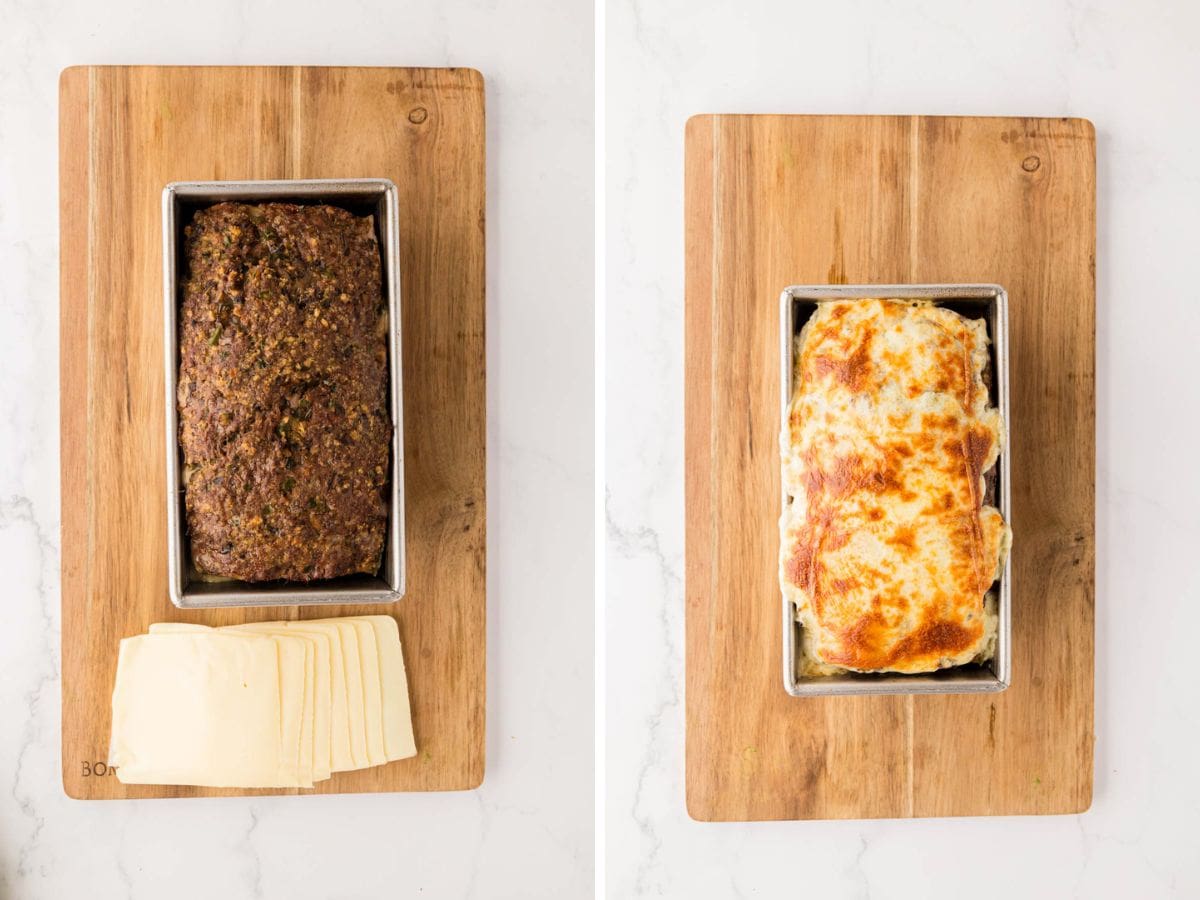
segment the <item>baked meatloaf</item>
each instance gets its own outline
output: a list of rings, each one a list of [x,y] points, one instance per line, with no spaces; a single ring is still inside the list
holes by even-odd
[[[221,203],[197,212],[185,235],[178,389],[179,439],[183,454],[186,513],[193,563],[200,574],[256,582],[279,579],[304,582],[379,570],[386,529],[386,500],[391,427],[388,411],[387,311],[382,288],[380,255],[372,220],[332,206],[305,206],[282,203]]]
[[[990,405],[984,375],[989,359],[986,325],[924,302],[871,299],[822,302],[797,339],[793,397],[782,437],[783,481],[791,500],[781,522],[780,582],[801,623],[800,673],[825,676],[843,671],[921,673],[993,657],[998,610],[992,589],[1006,553],[1011,534],[999,511],[988,503],[984,476],[997,460],[1004,428],[998,410]]]

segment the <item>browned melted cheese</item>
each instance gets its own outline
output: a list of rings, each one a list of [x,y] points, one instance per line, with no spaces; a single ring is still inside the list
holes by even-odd
[[[921,673],[991,657],[995,645],[996,609],[990,592],[1009,542],[1008,528],[997,509],[984,504],[984,473],[996,463],[1003,428],[998,411],[990,407],[982,374],[988,360],[986,325],[932,305],[890,300],[853,300],[822,303],[799,336],[790,415],[782,436],[784,486],[792,498],[781,522],[781,583],[803,626],[801,674],[820,675],[844,671]]]

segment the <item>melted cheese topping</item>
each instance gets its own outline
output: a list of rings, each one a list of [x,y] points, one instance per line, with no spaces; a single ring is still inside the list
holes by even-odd
[[[996,508],[984,504],[984,477],[997,460],[1003,427],[998,411],[989,407],[983,372],[989,360],[986,324],[926,303],[890,300],[848,300],[822,303],[799,335],[790,414],[782,436],[783,483],[791,499],[781,521],[781,584],[802,625],[800,674],[825,675],[843,671],[920,673],[990,658],[994,650],[997,615],[992,589],[1009,542],[1009,529]]]

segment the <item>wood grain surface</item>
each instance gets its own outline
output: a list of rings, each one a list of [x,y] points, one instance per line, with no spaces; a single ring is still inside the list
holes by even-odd
[[[1076,119],[789,116],[699,116],[689,121],[686,136],[686,609],[687,805],[700,821],[1069,813],[1085,810],[1091,803],[1093,759],[1094,514],[1095,142],[1092,124]],[[779,497],[778,296],[789,284],[995,282],[1007,288],[1010,303],[1013,568],[1013,676],[1010,689],[992,696],[792,698],[783,689],[777,568]]]
[[[390,612],[398,621],[408,670],[418,757],[375,768],[336,774],[314,792],[463,790],[479,786],[484,772],[485,691],[484,88],[480,73],[464,69],[334,68],[78,67],[63,71],[60,86],[62,561],[62,768],[65,791],[74,799],[296,793],[292,790],[245,791],[122,785],[112,774],[96,775],[94,762],[107,760],[111,694],[119,640],[160,620],[210,624]],[[167,598],[160,194],[167,182],[182,180],[389,177],[399,188],[408,561],[407,596],[396,605],[180,611]]]

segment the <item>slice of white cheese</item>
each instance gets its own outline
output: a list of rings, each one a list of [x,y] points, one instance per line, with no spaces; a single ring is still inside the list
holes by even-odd
[[[279,655],[281,706],[281,736],[286,759],[289,748],[295,748],[294,763],[303,787],[313,787],[311,715],[312,691],[306,689],[306,683],[309,679],[306,673],[306,660],[311,667],[311,649],[298,638],[263,635],[257,639],[271,641],[276,644]],[[237,638],[241,635],[221,634],[222,639]],[[309,722],[309,730],[305,733],[305,721]]]
[[[416,754],[407,681],[398,627],[395,619],[385,615],[355,617],[369,624],[373,629],[378,652],[383,722],[383,735],[386,757],[389,761],[408,758]]]
[[[296,645],[282,651],[280,643],[239,635],[219,635],[189,630],[181,633],[157,633],[123,639],[120,648],[112,704],[112,735],[109,759],[120,781],[129,784],[172,784],[223,787],[302,787],[310,784],[298,769],[299,716],[286,716],[281,699],[286,685],[300,685],[303,678],[303,649]]]
[[[198,637],[203,633],[219,649],[222,640],[242,637],[246,639],[268,641],[275,645],[278,659],[280,704],[279,726],[282,743],[283,764],[296,772],[300,787],[311,787],[313,783],[313,690],[311,686],[313,671],[313,650],[300,635],[281,637],[269,634],[251,634],[238,635],[223,629],[211,629],[204,626],[185,623],[153,623],[149,629],[151,637],[190,632]],[[214,659],[218,654],[218,650],[213,650]]]
[[[383,709],[380,676],[379,652],[374,630],[370,623],[359,619],[346,619],[356,629],[360,654],[368,758],[371,765],[378,765],[388,762],[383,735]]]

